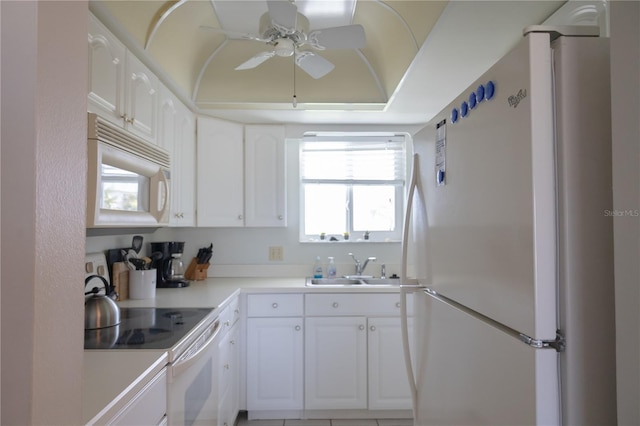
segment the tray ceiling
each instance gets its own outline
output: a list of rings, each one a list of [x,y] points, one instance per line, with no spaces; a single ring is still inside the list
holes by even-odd
[[[497,40],[490,54],[468,69],[466,73],[478,75],[474,67],[486,69],[521,37],[523,26],[543,22],[563,1],[489,1],[376,0],[295,0],[298,11],[309,19],[309,31],[343,25],[358,24],[364,28],[367,44],[359,49],[329,50],[319,51],[303,46],[334,64],[335,68],[325,76],[315,79],[294,65],[293,57],[275,56],[253,69],[239,70],[234,69],[255,55],[273,49],[262,41],[240,39],[230,32],[260,34],[260,17],[268,11],[267,2],[242,0],[108,1],[92,0],[90,9],[119,36],[126,35],[125,45],[136,47],[170,87],[200,111],[227,118],[242,120],[231,111],[246,113],[249,120],[301,122],[309,120],[309,115],[300,115],[293,119],[285,114],[274,116],[262,115],[257,111],[332,112],[321,121],[344,121],[345,113],[364,112],[368,117],[349,120],[381,122],[376,113],[388,112],[391,103],[405,97],[400,88],[410,83],[410,69],[415,74],[425,64],[431,66],[437,62],[446,66],[449,59],[440,55],[466,55],[476,42]],[[429,47],[433,34],[445,34],[453,29],[444,27],[448,19],[458,34]],[[423,50],[434,47],[439,57],[425,58]],[[454,44],[447,46],[445,42],[458,43],[466,37],[469,45],[465,48]],[[438,76],[456,76],[459,71],[448,70]],[[416,114],[399,119],[416,123]],[[408,97],[426,96],[422,90]],[[292,104],[294,92],[298,105],[294,108]],[[473,33],[476,26],[483,30]],[[225,34],[212,28],[226,30]]]

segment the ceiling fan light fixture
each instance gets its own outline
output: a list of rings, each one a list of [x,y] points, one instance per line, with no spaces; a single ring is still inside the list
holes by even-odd
[[[274,50],[276,54],[281,57],[288,57],[293,55],[295,46],[294,42],[290,39],[286,38],[280,38],[274,41]]]

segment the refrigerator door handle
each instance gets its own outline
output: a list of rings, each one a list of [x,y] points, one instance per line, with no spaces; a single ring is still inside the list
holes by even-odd
[[[408,246],[409,226],[413,204],[414,197],[417,186],[417,180],[419,161],[419,156],[416,152],[413,156],[413,164],[411,177],[406,205],[402,239],[402,254],[401,277],[405,281],[407,278],[407,258]]]
[[[410,388],[414,418],[416,418],[417,410],[417,385],[413,369],[409,344],[408,320],[407,307],[407,293],[414,291],[420,287],[417,286],[401,285],[400,294],[401,330],[405,366]],[[409,227],[413,206],[414,197],[417,187],[417,181],[419,162],[419,154],[413,153],[413,164],[406,205],[402,241],[402,253],[401,278],[405,284],[409,283],[407,272],[407,262]]]

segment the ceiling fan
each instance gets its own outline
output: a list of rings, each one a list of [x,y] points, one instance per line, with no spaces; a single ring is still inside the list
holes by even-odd
[[[259,24],[259,35],[243,33],[208,27],[207,28],[224,33],[230,38],[252,40],[263,42],[270,46],[269,50],[257,54],[235,68],[237,70],[245,70],[255,68],[274,56],[286,57],[293,56],[295,64],[315,79],[321,78],[333,70],[334,64],[311,50],[300,50],[301,47],[308,46],[315,50],[350,49],[357,49],[366,46],[366,39],[364,29],[361,25],[350,25],[314,30],[309,33],[309,21],[303,14],[299,13],[296,5],[288,0],[267,0],[268,11],[261,16]]]

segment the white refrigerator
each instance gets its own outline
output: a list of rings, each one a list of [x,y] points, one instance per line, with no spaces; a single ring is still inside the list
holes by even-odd
[[[403,242],[403,294],[414,293],[414,335],[403,329],[406,348],[412,340],[413,351],[404,350],[414,398],[414,425],[615,425],[616,417],[614,294],[612,218],[611,141],[608,39],[589,35],[598,32],[592,27],[564,28],[549,32],[543,27],[530,27],[516,47],[478,79],[414,137],[414,167]]]

